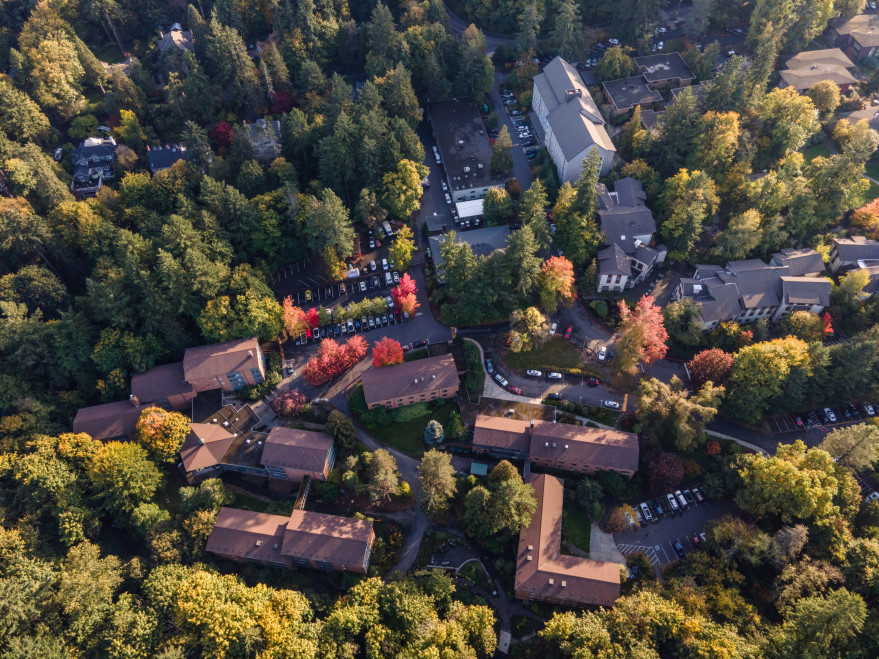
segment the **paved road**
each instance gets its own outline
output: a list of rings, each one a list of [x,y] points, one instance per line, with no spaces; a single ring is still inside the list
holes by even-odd
[[[505,106],[498,88],[505,84],[506,75],[496,71],[494,78],[494,84],[489,96],[491,107],[498,117],[498,130],[505,125],[509,131],[512,139],[513,147],[511,152],[513,159],[513,170],[509,176],[516,178],[524,191],[530,187],[533,180],[530,169],[530,164],[525,156],[524,147],[520,145],[521,141],[518,136],[518,132],[511,120],[506,108],[515,106]]]

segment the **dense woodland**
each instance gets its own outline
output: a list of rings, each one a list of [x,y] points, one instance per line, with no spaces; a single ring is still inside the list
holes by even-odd
[[[527,107],[533,55],[578,58],[607,31],[629,45],[608,50],[597,70],[600,80],[631,74],[633,52],[643,52],[662,0],[449,2],[473,26],[455,37],[441,0],[380,3],[373,0],[199,0],[194,4],[122,0],[5,0],[0,21],[0,283],[0,659],[243,657],[490,657],[496,648],[496,612],[439,574],[417,572],[405,578],[320,577],[218,562],[203,551],[216,511],[234,500],[218,480],[182,488],[173,465],[176,453],[145,430],[132,443],[102,443],[67,432],[77,407],[127,398],[130,375],[180,358],[185,347],[246,336],[277,337],[286,325],[285,309],[267,284],[278,266],[310,254],[332,274],[344,269],[355,230],[406,218],[418,207],[425,152],[418,132],[425,100],[457,94],[485,98],[497,69],[515,61],[507,81]],[[666,354],[644,331],[663,327],[671,352],[690,360],[697,391],[644,379],[636,425],[647,448],[644,479],[660,490],[685,474],[678,453],[707,455],[707,491],[736,503],[739,512],[708,527],[708,544],[655,584],[646,568],[611,611],[537,610],[549,621],[530,645],[514,645],[514,654],[538,657],[874,657],[879,655],[879,505],[863,503],[853,472],[871,472],[878,456],[879,431],[870,424],[831,433],[819,449],[791,443],[770,459],[716,446],[703,434],[704,423],[718,413],[753,424],[770,410],[794,410],[817,401],[879,398],[879,305],[858,296],[866,282],[853,274],[834,285],[831,312],[834,325],[855,339],[827,349],[817,319],[793,315],[782,328],[726,326],[703,336],[686,304],[671,305],[661,314],[648,303],[619,314],[625,360],[650,361]],[[702,103],[685,91],[649,133],[636,115],[624,117],[617,143],[626,164],[603,181],[630,175],[642,182],[673,260],[716,262],[768,255],[784,246],[811,246],[825,253],[841,217],[864,234],[879,231],[875,212],[846,215],[865,201],[864,165],[879,144],[879,134],[834,116],[879,87],[877,75],[845,96],[824,84],[804,96],[770,87],[778,55],[799,51],[823,30],[829,17],[857,15],[864,0],[696,0],[687,28],[694,35],[728,24],[746,27],[750,58],[732,57],[715,75],[716,44],[685,53],[700,80],[714,79]],[[594,257],[603,240],[595,221],[598,162],[589,160],[577,184],[560,186],[545,153],[534,162],[535,184],[490,192],[486,219],[521,224],[507,250],[483,258],[452,238],[443,246],[446,286],[431,289],[431,299],[449,325],[513,319],[513,350],[526,350],[546,335],[548,314],[594,284]],[[509,583],[515,538],[534,512],[534,497],[510,463],[502,463],[483,481],[456,477],[444,454],[430,451],[419,466],[424,509],[442,524],[453,514]],[[93,199],[78,202],[69,191],[72,149],[105,125],[119,144],[112,178]],[[380,500],[403,489],[390,454],[378,451],[341,458],[332,481]],[[623,501],[632,486],[612,477],[583,478],[567,490],[593,519],[602,519],[604,497]],[[281,156],[261,162],[241,125],[267,116],[282,123]],[[151,177],[146,147],[180,142],[188,147],[189,160]],[[157,50],[157,29],[175,22],[192,32],[193,50]],[[351,454],[354,427],[336,411],[326,427]],[[516,36],[489,57],[479,28]],[[800,151],[828,137],[835,150],[808,162]],[[557,233],[548,230],[545,209],[550,207]],[[507,152],[492,167],[508,172]],[[552,244],[566,257],[544,258]]]

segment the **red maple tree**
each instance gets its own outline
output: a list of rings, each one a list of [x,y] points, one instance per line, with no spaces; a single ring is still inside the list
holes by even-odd
[[[294,105],[294,99],[291,94],[283,90],[277,90],[272,96],[270,109],[272,114],[279,114],[289,112]]]
[[[698,391],[706,382],[711,381],[716,385],[725,386],[733,366],[734,359],[733,355],[718,348],[712,348],[697,353],[687,365],[690,373],[691,384],[694,391]]]
[[[319,314],[316,308],[310,308],[306,313],[306,321],[309,327],[312,329],[318,328],[320,325],[320,319]]]
[[[313,326],[309,325],[306,314],[299,306],[294,306],[289,295],[283,302],[283,307],[284,327],[288,334],[293,336],[297,336]]]
[[[303,411],[306,401],[306,397],[297,390],[291,390],[283,393],[274,398],[271,403],[271,408],[278,414],[286,416],[295,416]]]
[[[228,122],[224,121],[220,121],[210,130],[210,136],[219,146],[226,147],[230,147],[234,131],[232,125]]]
[[[540,286],[541,302],[548,313],[553,313],[560,303],[571,307],[576,297],[575,279],[573,265],[566,257],[552,256],[541,265],[542,276]]]
[[[822,318],[823,326],[823,332],[825,336],[830,336],[834,334],[834,331],[832,325],[832,319],[831,315],[826,311]]]
[[[397,341],[388,337],[385,337],[373,344],[372,352],[373,354],[373,366],[378,367],[382,367],[402,363],[404,358],[401,344]]]
[[[337,377],[367,355],[368,345],[365,339],[359,335],[352,335],[344,345],[339,345],[334,339],[326,339],[321,342],[317,356],[308,361],[303,370],[303,376],[310,385],[317,386],[322,385]]]
[[[398,286],[392,289],[391,293],[395,306],[403,312],[410,316],[414,316],[415,312],[420,305],[417,301],[417,288],[413,279],[405,272],[400,281]]]
[[[640,360],[649,365],[664,357],[667,351],[666,343],[668,336],[663,321],[661,310],[654,302],[654,297],[645,294],[636,305],[634,311],[630,310],[624,301],[619,301],[620,323],[620,334],[616,344],[617,352],[617,361],[622,370],[632,370]]]

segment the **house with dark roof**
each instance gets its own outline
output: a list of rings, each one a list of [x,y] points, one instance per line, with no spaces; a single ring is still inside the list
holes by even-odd
[[[510,230],[508,225],[499,225],[501,226],[489,227],[467,231],[462,231],[455,234],[455,240],[469,244],[474,254],[478,256],[488,256],[498,250],[506,250],[509,240]],[[428,241],[432,259],[437,273],[438,282],[444,282],[444,275],[442,271],[443,259],[440,246],[448,239],[448,234],[429,236]]]
[[[81,197],[94,195],[102,186],[104,180],[113,178],[112,166],[115,159],[116,143],[112,136],[102,137],[90,137],[82,140],[79,146],[71,151],[71,160],[74,166],[70,189],[75,194]]]
[[[194,52],[191,30],[183,30],[180,24],[175,22],[167,33],[159,29],[159,39],[157,45],[160,53],[172,48]]]
[[[131,381],[131,397],[139,401],[150,402],[164,408],[172,408],[179,411],[190,409],[192,400],[196,397],[196,392],[192,384],[187,382],[184,375],[182,362],[173,363],[157,366],[144,373],[133,374]]]
[[[214,469],[223,462],[224,457],[231,447],[237,436],[221,424],[201,423],[190,423],[190,431],[180,449],[181,462],[186,473],[200,472],[210,469]]]
[[[833,238],[829,253],[831,272],[835,274],[839,272],[861,267],[858,262],[879,261],[879,241],[868,239],[863,236],[854,236],[847,238]]]
[[[724,267],[709,265],[698,265],[692,278],[682,278],[674,294],[674,300],[689,298],[700,305],[700,316],[704,329],[710,329],[724,321],[733,321],[744,324],[764,318],[774,322],[792,311],[803,310],[818,314],[829,304],[831,281],[820,276],[799,276],[792,273],[816,267],[807,263],[805,254],[800,254],[792,265],[776,264],[767,264],[757,259],[730,262]],[[782,260],[773,256],[777,264]]]
[[[792,248],[785,248],[778,252],[773,254],[770,261],[770,265],[777,266],[788,266],[790,276],[797,276],[817,277],[826,270],[823,259],[819,253],[812,249],[804,248],[800,249]]]
[[[546,146],[557,168],[560,182],[573,182],[579,178],[583,160],[595,149],[602,157],[600,173],[604,177],[612,167],[616,149],[607,131],[605,120],[575,67],[560,57],[556,57],[533,79],[532,108],[544,133]]]
[[[586,474],[594,474],[601,471],[613,471],[630,479],[638,469],[639,447],[637,434],[615,430],[556,423],[552,421],[540,420],[529,421],[489,416],[478,414],[474,428],[473,443],[475,451],[501,459],[513,459],[527,461],[538,466]]]
[[[516,598],[529,602],[540,601],[569,606],[612,606],[620,595],[620,567],[618,563],[588,559],[562,554],[561,547],[564,487],[561,479],[544,474],[532,474],[528,480],[534,491],[537,506],[529,525],[521,530],[517,552],[514,592]]]
[[[602,83],[602,87],[607,98],[613,106],[615,113],[620,114],[632,109],[637,106],[642,106],[642,110],[649,107],[662,102],[662,97],[659,91],[651,88],[643,75],[607,81]]]
[[[490,187],[503,187],[504,177],[491,172],[492,147],[481,115],[472,97],[457,97],[442,100],[432,101],[427,105],[428,119],[437,145],[452,202],[459,202],[483,198]]]
[[[191,385],[196,392],[218,389],[229,392],[239,390],[245,386],[258,384],[264,381],[266,368],[264,355],[256,338],[248,338],[190,348],[185,351],[182,366],[185,381]]]
[[[664,110],[658,112],[652,109],[648,108],[646,109],[642,109],[640,115],[641,126],[646,130],[652,130],[656,129],[659,119],[664,114]]]
[[[626,177],[615,182],[613,191],[609,191],[602,183],[597,185],[600,224],[607,246],[598,252],[598,291],[613,291],[620,292],[641,282],[651,273],[656,266],[664,262],[668,250],[663,246],[649,247],[657,227],[651,211],[645,204],[646,195],[640,182],[630,177]]]
[[[97,440],[106,441],[127,439],[134,434],[137,422],[142,412],[153,405],[141,404],[135,398],[127,401],[119,401],[79,409],[74,419],[72,428],[74,433],[85,433]]]
[[[206,545],[206,551],[235,562],[249,562],[272,567],[284,568],[307,567],[326,570],[350,571],[366,575],[375,538],[373,522],[295,509],[289,517],[223,507],[217,515],[214,526]]]
[[[804,92],[820,82],[826,80],[832,81],[839,86],[842,93],[847,93],[850,85],[859,82],[848,69],[856,67],[854,63],[838,48],[802,52],[787,60],[786,69],[779,71],[780,79],[779,88],[792,87],[799,92]]]
[[[281,126],[280,121],[276,120],[267,121],[261,118],[251,123],[244,122],[242,127],[245,135],[249,139],[254,155],[259,160],[270,161],[281,155]]]
[[[832,42],[840,48],[850,57],[858,59],[879,55],[879,15],[871,13],[872,14],[860,14],[848,19],[834,19],[830,21],[829,34]]]
[[[147,146],[147,156],[151,173],[155,175],[157,172],[171,168],[177,161],[185,161],[187,157],[187,148],[181,144],[176,144],[172,145],[158,146],[153,147]]]
[[[696,77],[684,60],[680,53],[676,52],[647,55],[633,58],[634,62],[638,68],[638,73],[642,74],[650,89],[673,87],[677,88],[689,85]]]
[[[325,481],[333,467],[336,455],[333,438],[321,432],[274,426],[266,437],[260,461],[266,468],[270,478],[283,479],[294,481],[303,481],[306,477],[320,481]]]
[[[370,410],[380,406],[395,408],[419,402],[427,402],[438,399],[449,399],[454,398],[459,387],[459,377],[453,356],[447,354],[384,367],[367,369],[361,376],[366,403]]]

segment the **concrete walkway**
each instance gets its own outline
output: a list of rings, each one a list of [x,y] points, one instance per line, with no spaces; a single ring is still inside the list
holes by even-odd
[[[618,548],[614,539],[613,535],[604,532],[593,522],[591,526],[590,537],[590,547],[589,558],[594,560],[612,562],[625,564],[625,558]]]
[[[542,404],[542,398],[535,398],[514,394],[502,388],[497,384],[492,375],[487,372],[485,365],[485,358],[483,348],[479,342],[470,338],[464,338],[465,341],[469,341],[478,347],[480,354],[480,359],[482,368],[485,375],[485,379],[482,396],[491,398],[516,402],[527,402],[535,404]]]

